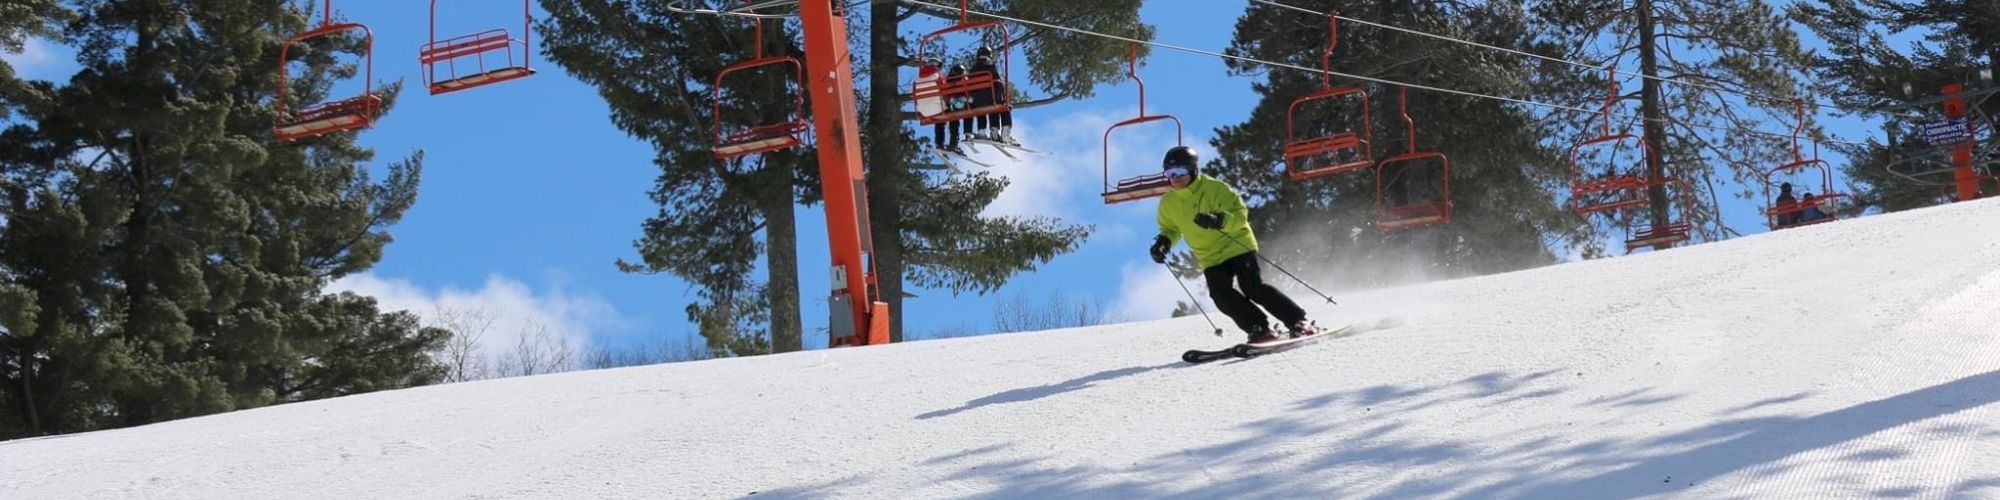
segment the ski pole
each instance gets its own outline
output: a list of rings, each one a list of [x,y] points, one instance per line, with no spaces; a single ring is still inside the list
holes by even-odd
[[[1301,284],[1309,290],[1323,298],[1328,304],[1339,305],[1336,301],[1329,296],[1319,291],[1303,279],[1299,278],[1269,259],[1264,257],[1254,249],[1245,244],[1221,230],[1212,229],[1239,246],[1244,248],[1264,262],[1270,265],[1282,273]]]
[[[1170,267],[1169,270],[1170,276],[1176,284],[1180,286],[1190,299],[1191,303],[1194,305],[1204,318],[1212,327],[1215,335],[1219,337],[1223,336],[1223,329],[1216,325],[1206,312],[1197,299],[1193,296],[1191,292],[1177,276],[1173,276]]]

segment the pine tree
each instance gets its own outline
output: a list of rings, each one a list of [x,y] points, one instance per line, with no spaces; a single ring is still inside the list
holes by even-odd
[[[593,0],[543,0],[542,5],[551,15],[538,25],[548,57],[574,75],[596,87],[612,109],[613,122],[628,133],[654,145],[660,174],[650,194],[661,210],[644,223],[642,236],[635,244],[641,260],[618,263],[626,272],[671,274],[695,284],[700,301],[685,308],[715,355],[748,355],[799,350],[802,345],[794,205],[818,200],[817,176],[810,148],[772,152],[719,162],[711,154],[718,120],[726,127],[747,127],[791,120],[797,107],[794,97],[804,94],[788,66],[763,67],[732,75],[723,85],[721,115],[715,117],[716,77],[725,66],[753,58],[758,24],[741,17],[685,14],[668,11],[667,3]],[[777,20],[763,22],[762,54],[804,57],[794,30]],[[756,281],[757,257],[762,255],[767,281]]]
[[[62,22],[73,15],[56,0],[12,0],[7,7],[0,8],[0,53],[17,53],[22,51],[29,39],[56,35]],[[23,90],[18,87],[23,84],[16,79],[15,70],[9,62],[0,59],[0,86],[0,104],[13,100],[15,93]],[[0,113],[6,113],[5,106],[0,106]],[[0,119],[6,118],[6,114],[0,114]]]
[[[1262,98],[1243,123],[1220,128],[1211,144],[1217,152],[1203,170],[1231,184],[1252,203],[1252,221],[1265,255],[1284,265],[1336,277],[1348,285],[1369,285],[1417,278],[1461,276],[1524,268],[1554,261],[1543,241],[1582,241],[1576,219],[1554,203],[1552,191],[1568,174],[1558,153],[1540,144],[1548,131],[1531,111],[1505,102],[1409,88],[1409,113],[1416,126],[1417,149],[1443,152],[1451,160],[1450,192],[1456,208],[1450,224],[1388,232],[1375,229],[1377,180],[1373,169],[1298,180],[1286,177],[1284,153],[1288,110],[1295,99],[1323,88],[1322,74],[1232,60],[1232,73],[1264,75],[1253,88]],[[1530,84],[1532,67],[1509,55],[1428,38],[1342,22],[1331,71],[1434,87],[1503,94],[1516,93]],[[1469,7],[1444,2],[1386,3],[1323,1],[1286,3],[1313,10],[1338,9],[1343,16],[1462,37],[1489,44],[1532,51],[1518,5],[1492,4]],[[1327,18],[1259,5],[1239,18],[1229,54],[1320,69],[1329,31]],[[1331,85],[1358,85],[1370,95],[1374,159],[1407,151],[1409,133],[1399,114],[1397,87],[1332,77]],[[1359,105],[1330,105],[1317,100],[1298,107],[1294,131],[1302,138],[1362,128]],[[1407,180],[1386,176],[1388,190],[1441,188],[1434,169],[1399,170]],[[1178,274],[1195,274],[1193,267],[1182,267]]]
[[[792,204],[819,202],[816,155],[804,148],[719,163],[709,155],[714,125],[714,77],[726,64],[749,57],[754,23],[739,17],[674,13],[664,3],[599,0],[543,0],[551,18],[540,25],[551,59],[600,89],[621,128],[654,144],[662,174],[651,194],[663,211],[647,221],[639,246],[642,262],[621,264],[627,271],[668,273],[695,282],[703,301],[687,310],[720,353],[755,354],[761,349],[792,350],[799,347],[795,222],[790,218]],[[882,298],[891,304],[891,340],[900,340],[902,303],[906,283],[961,292],[990,292],[1015,274],[1075,248],[1090,230],[1047,218],[987,217],[979,215],[1006,187],[1005,181],[982,172],[956,173],[921,166],[903,110],[908,88],[898,83],[898,70],[916,62],[905,58],[912,38],[899,30],[900,22],[926,12],[883,1],[869,10],[847,12],[850,28],[868,24],[867,48],[853,51],[866,83],[862,119],[875,264]],[[1024,106],[1087,94],[1095,84],[1114,80],[1123,48],[1070,34],[1029,31],[1015,42],[1029,61],[1028,80],[1055,94],[1045,98],[1017,96]],[[1137,1],[1071,2],[1015,0],[1010,2],[976,2],[973,6],[1028,16],[1068,15],[1087,25],[1142,34],[1136,18]],[[789,116],[793,82],[775,78],[728,83],[721,119],[726,123],[764,123]],[[802,54],[792,23],[766,21],[765,54]],[[756,283],[756,255],[768,256],[762,267],[770,281]],[[771,336],[755,329],[771,323]]]
[[[78,16],[62,34],[77,49],[81,70],[67,82],[11,82],[8,105],[18,121],[0,134],[0,204],[6,212],[0,231],[0,309],[6,335],[0,342],[0,438],[142,424],[228,410],[429,383],[441,375],[426,353],[444,340],[442,331],[419,327],[407,312],[382,313],[371,298],[321,292],[329,281],[373,266],[390,240],[386,231],[414,202],[422,161],[420,154],[387,165],[388,178],[374,183],[363,164],[374,156],[345,133],[283,144],[272,135],[280,43],[319,19],[316,12],[288,2],[266,0],[226,2],[71,2]],[[355,78],[358,68],[335,55],[358,55],[361,39],[323,39],[292,52],[306,71],[295,74],[288,92],[302,102],[325,98],[336,80]],[[393,103],[397,87],[383,89],[384,102]]]
[[[1946,195],[1952,182],[1949,152],[1925,143],[1917,128],[1921,123],[1944,119],[1937,105],[1911,108],[1904,103],[1931,98],[1946,84],[1960,83],[1968,90],[2000,83],[1979,81],[1980,70],[2000,73],[2000,3],[1934,0],[1829,0],[1815,4],[1793,4],[1789,13],[1826,42],[1826,54],[1816,54],[1813,65],[1821,82],[1818,88],[1836,104],[1849,109],[1894,111],[1873,113],[1883,119],[1887,141],[1871,138],[1865,146],[1844,148],[1850,159],[1843,170],[1855,182],[1857,205],[1893,211],[1930,206],[1955,199]],[[1976,115],[1987,117],[1984,129],[1993,130],[1992,116],[2000,113],[2000,99],[1968,100],[1976,105],[1983,104]],[[1922,32],[1924,40],[1899,48],[1886,39],[1885,33]],[[1983,175],[2000,175],[2000,157],[1974,158],[1988,166]],[[1987,193],[1997,192],[2000,186],[1991,186]]]
[[[869,171],[868,190],[877,275],[882,299],[891,305],[891,341],[903,340],[903,300],[910,285],[945,289],[953,293],[993,291],[1014,275],[1078,247],[1094,227],[1069,225],[1047,217],[987,217],[979,214],[1006,188],[1006,182],[982,172],[956,173],[948,169],[912,168],[921,164],[904,107],[910,88],[898,83],[899,70],[918,64],[902,21],[925,14],[950,22],[959,20],[960,12],[892,2],[876,2],[868,12],[867,50],[855,52],[867,67],[862,122]],[[1009,89],[1018,110],[1071,98],[1089,97],[1097,85],[1121,81],[1127,51],[1123,42],[1047,28],[1009,24],[1013,50],[1025,56],[1027,72],[1017,66]],[[1145,39],[1153,32],[1138,19],[1139,0],[1070,1],[1066,0],[978,0],[967,3],[972,10]],[[954,58],[970,53],[967,43],[995,44],[996,40],[958,41]],[[1051,95],[1029,95],[1027,82]],[[1017,112],[1016,121],[1033,120]],[[969,20],[986,20],[975,14]]]
[[[1650,203],[1638,221],[1657,227],[1676,220],[1669,203],[1692,204],[1678,219],[1693,224],[1704,237],[1711,240],[1734,234],[1714,210],[1720,191],[1712,174],[1723,166],[1740,187],[1736,196],[1761,199],[1765,172],[1792,159],[1787,133],[1795,126],[1793,100],[1814,101],[1798,79],[1807,62],[1806,53],[1784,19],[1767,1],[1715,2],[1696,0],[1552,0],[1534,4],[1539,24],[1552,31],[1552,40],[1569,48],[1568,57],[1617,67],[1623,80],[1638,79],[1622,86],[1616,104],[1619,113],[1639,115],[1639,130],[1651,152],[1640,169],[1618,166],[1620,174],[1638,174],[1650,179],[1672,178],[1687,183],[1693,194],[1669,193],[1667,185],[1655,184],[1648,191]],[[1605,84],[1594,76],[1578,89],[1574,103],[1592,109],[1603,105]],[[1598,135],[1597,116],[1572,116],[1581,138]],[[1614,120],[1613,130],[1632,126],[1629,120]],[[1635,109],[1624,103],[1638,101]]]

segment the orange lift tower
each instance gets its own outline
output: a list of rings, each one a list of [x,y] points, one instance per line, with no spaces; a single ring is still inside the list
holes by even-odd
[[[1958,201],[1969,201],[1979,197],[1978,179],[1972,167],[1972,154],[1975,144],[1976,130],[1972,129],[1976,121],[1969,117],[1966,103],[1962,94],[1964,86],[1954,83],[1943,87],[1941,92],[1945,95],[1944,108],[1947,119],[1961,123],[1965,130],[1965,139],[1954,147],[1952,154],[1954,169],[1954,179],[1957,190]]]
[[[807,61],[806,88],[813,93],[811,104],[825,202],[828,236],[832,252],[831,281],[834,287],[830,300],[829,347],[889,343],[888,303],[880,301],[872,261],[872,242],[867,216],[866,191],[846,25],[844,1],[803,0],[799,3]]]

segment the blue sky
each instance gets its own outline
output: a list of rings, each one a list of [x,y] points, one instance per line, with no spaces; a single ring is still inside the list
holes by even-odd
[[[427,18],[420,2],[348,2],[335,4],[344,17],[370,25],[376,36],[374,71],[377,81],[403,80],[407,89],[395,111],[360,137],[385,162],[421,149],[428,155],[419,202],[392,231],[396,237],[380,266],[337,284],[337,288],[374,294],[387,305],[429,315],[440,306],[484,309],[496,316],[496,344],[527,328],[543,327],[577,344],[612,345],[682,339],[692,331],[681,311],[695,296],[687,284],[671,277],[620,273],[612,262],[631,258],[640,223],[657,209],[645,195],[656,175],[651,147],[612,127],[606,105],[593,90],[538,55],[532,63],[541,73],[525,79],[439,96],[423,93],[416,50],[426,41]],[[1119,85],[1099,88],[1096,97],[1017,112],[1017,137],[1048,154],[1013,165],[995,156],[997,172],[1015,181],[991,213],[1058,216],[1069,222],[1095,224],[1098,230],[1082,248],[1019,277],[991,296],[955,296],[940,290],[918,290],[906,304],[906,330],[916,337],[943,330],[986,331],[997,303],[1018,297],[1037,302],[1055,293],[1094,300],[1122,320],[1164,317],[1183,293],[1143,252],[1153,234],[1151,201],[1104,206],[1099,199],[1101,139],[1105,126],[1136,112],[1136,88]],[[1204,149],[1213,129],[1242,120],[1255,103],[1251,78],[1232,78],[1215,57],[1157,49],[1141,70],[1149,85],[1148,111],[1177,115],[1186,125],[1186,143]],[[1226,47],[1244,2],[1146,2],[1141,17],[1162,29],[1161,42],[1217,50]],[[824,347],[828,262],[821,211],[799,208],[800,259],[807,347]],[[1119,132],[1113,158],[1130,169],[1149,168],[1172,139],[1168,129],[1155,127]],[[74,69],[68,49],[43,41],[7,58],[30,78],[62,79]],[[463,18],[439,22],[440,37],[502,27],[519,34],[519,10],[457,11]],[[1760,220],[1749,203],[1725,200],[1725,215],[1740,231],[1761,232]],[[1852,138],[1870,129],[1833,123],[1840,136]],[[1321,289],[1338,288],[1337,283],[1314,283]]]

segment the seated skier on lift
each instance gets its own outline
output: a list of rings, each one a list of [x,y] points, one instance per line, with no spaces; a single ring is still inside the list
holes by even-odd
[[[1800,203],[1804,207],[1797,215],[1795,222],[1800,224],[1816,222],[1827,217],[1827,214],[1820,209],[1818,200],[1815,200],[1812,193],[1806,192],[1802,197]]]
[[[921,91],[935,91],[948,83],[948,78],[942,71],[942,62],[934,57],[926,59],[919,69],[915,84],[915,88]],[[942,151],[963,154],[959,144],[960,139],[959,120],[949,121],[949,131],[947,135],[947,123],[933,123],[933,147]],[[917,100],[918,114],[928,117],[937,115],[951,109],[955,99],[950,96],[939,96],[934,94]]]
[[[1779,227],[1788,227],[1799,223],[1799,216],[1798,199],[1794,196],[1792,183],[1786,182],[1780,184],[1780,191],[1775,201],[1773,211],[1777,213],[1777,223]]]
[[[1248,343],[1257,344],[1281,340],[1267,322],[1266,310],[1276,316],[1295,338],[1318,333],[1303,309],[1277,289],[1261,280],[1256,238],[1247,218],[1249,213],[1245,202],[1231,186],[1207,175],[1198,175],[1198,155],[1191,147],[1177,146],[1167,152],[1163,161],[1163,170],[1173,188],[1160,198],[1157,219],[1160,232],[1149,251],[1154,262],[1164,263],[1174,241],[1184,236],[1202,269],[1210,295],[1217,308],[1249,336]]]
[[[973,92],[971,105],[976,108],[983,108],[1008,102],[1007,82],[1000,78],[995,62],[992,49],[982,45],[978,50],[970,73],[975,75],[982,74],[995,78],[992,87]],[[976,138],[988,140],[1007,145],[1020,145],[1011,137],[1012,118],[1010,109],[1004,109],[998,112],[976,117],[976,130],[971,132]]]

